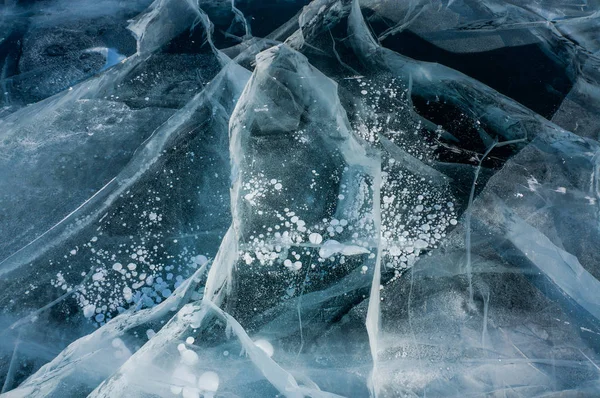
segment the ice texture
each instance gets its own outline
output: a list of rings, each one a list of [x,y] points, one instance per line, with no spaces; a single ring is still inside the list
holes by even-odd
[[[291,397],[600,396],[600,146],[598,57],[600,5],[593,1],[441,0],[191,0],[51,1],[5,1],[0,19],[0,397]]]

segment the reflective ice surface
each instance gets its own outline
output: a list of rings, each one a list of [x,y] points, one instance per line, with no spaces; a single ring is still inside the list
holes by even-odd
[[[600,4],[594,1],[342,0],[192,0],[5,1],[0,12],[0,346],[0,381],[2,397],[412,397],[417,396],[600,397],[600,100],[599,49]]]

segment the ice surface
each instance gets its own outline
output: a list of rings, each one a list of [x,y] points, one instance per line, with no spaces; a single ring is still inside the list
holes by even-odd
[[[487,0],[413,1],[363,0],[263,1],[166,0],[121,2],[109,0],[70,2],[6,1],[0,21],[0,371],[1,397],[217,397],[600,396],[600,176],[598,46],[599,5],[593,2]]]

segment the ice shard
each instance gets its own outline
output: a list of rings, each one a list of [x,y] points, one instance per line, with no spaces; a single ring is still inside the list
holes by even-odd
[[[597,397],[600,393],[600,178],[598,40],[600,5],[593,1],[439,0],[234,0],[36,1],[12,0],[0,6],[0,188],[0,397],[17,397],[435,397],[458,396]]]

